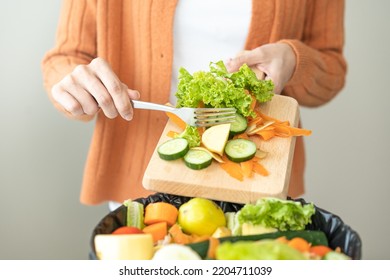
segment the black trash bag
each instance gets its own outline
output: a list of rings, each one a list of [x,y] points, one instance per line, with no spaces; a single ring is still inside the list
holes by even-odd
[[[318,207],[314,205],[316,211],[312,218],[312,223],[306,226],[306,230],[320,230],[324,232],[328,239],[329,247],[335,249],[338,247],[348,256],[355,260],[360,260],[362,252],[362,243],[360,237],[357,232],[343,222],[340,217]],[[93,231],[90,242],[91,248],[90,259],[97,259],[94,243],[94,239],[97,234],[107,234],[111,233],[118,227],[126,225],[127,207],[123,205],[114,211],[105,216],[98,224]],[[192,198],[190,197],[179,196],[162,193],[157,193],[144,198],[141,198],[133,200],[141,203],[146,207],[149,203],[160,202],[167,202],[178,208]],[[236,212],[242,208],[244,204],[231,203],[220,201],[213,201],[221,207],[224,212]],[[287,199],[297,201],[303,204],[309,204],[303,199]]]

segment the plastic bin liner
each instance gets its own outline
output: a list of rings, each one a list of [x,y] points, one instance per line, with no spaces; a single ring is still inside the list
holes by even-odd
[[[340,217],[314,205],[316,211],[312,218],[312,223],[306,226],[306,230],[320,230],[324,232],[328,239],[329,246],[333,249],[340,247],[341,251],[348,255],[353,259],[357,260],[361,259],[362,249],[362,243],[359,234],[350,227],[344,223]],[[94,243],[94,237],[98,234],[108,234],[112,232],[117,228],[121,226],[126,225],[127,207],[123,205],[119,207],[119,208],[103,217],[102,219],[93,230],[90,242],[91,250],[89,254],[89,259],[97,259]],[[144,206],[154,202],[168,202],[178,208],[190,199],[190,197],[179,196],[161,193],[157,193],[144,198],[133,199],[145,205]],[[236,212],[242,208],[244,204],[240,204],[218,201],[213,201],[221,207],[224,212]],[[287,199],[297,201],[303,204],[309,203],[302,199]]]

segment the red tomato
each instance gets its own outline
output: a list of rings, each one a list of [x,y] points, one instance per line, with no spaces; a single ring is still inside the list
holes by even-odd
[[[112,234],[140,234],[144,233],[143,231],[136,227],[126,226],[122,226],[113,231]]]

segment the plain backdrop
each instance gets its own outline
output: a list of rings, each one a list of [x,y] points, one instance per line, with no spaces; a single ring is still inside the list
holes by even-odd
[[[61,1],[47,0],[0,0],[0,185],[0,259],[87,259],[90,248],[90,239],[93,228],[108,211],[107,205],[85,206],[78,202],[83,168],[94,124],[67,120],[53,108],[43,88],[40,62],[45,52],[53,46]],[[388,242],[390,205],[389,201],[390,149],[389,84],[390,46],[389,18],[390,0],[347,0],[345,26],[346,35],[345,54],[348,61],[348,73],[346,87],[333,101],[322,107],[313,109],[301,108],[303,127],[314,130],[312,136],[305,138],[307,149],[307,192],[304,198],[320,207],[340,216],[344,221],[360,234],[363,242],[363,259],[390,259],[390,242]]]

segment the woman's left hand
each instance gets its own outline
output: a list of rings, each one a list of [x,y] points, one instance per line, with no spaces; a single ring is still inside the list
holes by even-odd
[[[225,63],[228,71],[231,72],[237,71],[243,64],[247,64],[249,67],[256,68],[266,74],[265,79],[269,79],[272,80],[275,86],[274,91],[275,94],[280,94],[286,84],[291,78],[294,72],[296,65],[296,57],[292,48],[287,43],[273,43],[264,45],[249,51],[244,51],[234,58],[230,59]]]

